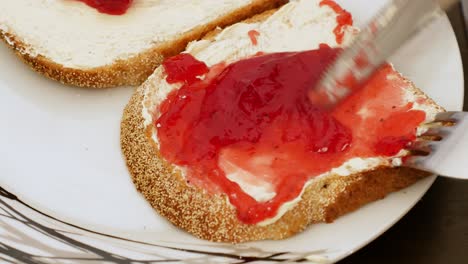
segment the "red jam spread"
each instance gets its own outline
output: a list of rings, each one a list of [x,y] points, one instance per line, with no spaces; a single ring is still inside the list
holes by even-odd
[[[172,92],[160,107],[160,116],[156,123],[161,155],[171,163],[185,167],[187,171],[187,181],[212,193],[225,193],[237,210],[238,217],[243,223],[254,224],[275,216],[281,205],[298,197],[305,183],[312,178],[338,167],[348,160],[357,157],[393,156],[415,139],[416,127],[425,120],[425,112],[411,109],[412,105],[404,100],[404,87],[408,86],[403,78],[388,65],[383,66],[358,92],[344,101],[331,112],[326,112],[315,106],[307,98],[308,89],[314,86],[327,64],[335,58],[339,51],[322,44],[318,50],[259,55],[227,65],[221,63],[210,68],[186,53],[167,60],[163,65],[170,81],[182,83],[181,88]],[[259,202],[244,192],[238,184],[229,180],[226,174],[241,170],[249,175],[255,183],[257,178],[272,185],[276,195],[268,201]]]
[[[163,64],[168,74],[166,81],[171,84],[180,82],[184,82],[190,84],[200,79],[196,77],[203,75],[208,72],[208,68],[205,63],[201,62],[197,60],[192,56],[188,54],[182,54],[166,59]]]
[[[337,15],[336,22],[337,20],[337,25],[335,29],[334,28],[334,33],[336,36],[336,41],[338,44],[342,44],[344,39],[345,32],[344,29],[348,26],[352,26],[353,24],[353,19],[351,14],[345,10],[333,0],[323,0],[320,2],[320,6],[327,6],[334,10]]]
[[[130,7],[133,1],[134,0],[77,0],[85,3],[89,6],[94,8],[98,10],[99,12],[111,15],[121,15],[125,14]]]

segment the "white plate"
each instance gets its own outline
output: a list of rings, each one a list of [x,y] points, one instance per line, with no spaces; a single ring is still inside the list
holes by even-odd
[[[46,256],[42,261],[53,262],[52,257],[71,259],[93,258],[99,260],[117,261],[121,259],[145,260],[172,259],[191,261],[238,261],[238,256],[274,259],[279,260],[283,259],[297,260],[309,255],[334,262],[348,255],[373,240],[396,222],[418,201],[431,185],[435,177],[427,178],[410,187],[343,217],[332,224],[319,224],[288,240],[259,242],[238,246],[216,244],[196,239],[172,226],[151,209],[134,188],[121,155],[119,143],[119,127],[122,110],[134,89],[125,87],[105,90],[91,90],[66,87],[35,74],[19,61],[3,44],[0,51],[0,186],[4,188],[0,202],[0,237],[2,242],[9,246],[5,254],[0,249],[0,258],[31,258],[35,255]],[[397,69],[412,80],[440,104],[450,110],[462,109],[463,93],[462,65],[456,40],[448,19],[442,18],[433,24],[409,43],[392,59]],[[341,0],[341,4],[353,13],[357,26],[367,19],[385,2],[368,0]],[[55,221],[51,217],[76,225],[75,227]],[[140,242],[131,242],[120,238],[131,239]],[[81,228],[92,230],[101,234],[86,231]],[[278,251],[290,253],[277,255]],[[160,247],[172,245],[176,248]],[[111,238],[102,234],[116,236]],[[153,245],[139,243],[146,242]]]

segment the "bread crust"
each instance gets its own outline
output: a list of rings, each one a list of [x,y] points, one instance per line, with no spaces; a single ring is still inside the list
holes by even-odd
[[[82,69],[65,67],[41,55],[33,56],[27,52],[29,48],[27,43],[23,43],[18,36],[15,36],[13,32],[7,32],[0,30],[0,39],[4,40],[15,52],[18,57],[19,57],[34,70],[49,78],[60,82],[64,84],[82,87],[97,88],[105,88],[128,85],[134,86],[139,85],[147,79],[147,78],[162,61],[165,57],[169,57],[182,52],[190,41],[199,39],[204,35],[219,26],[222,27],[241,21],[267,10],[277,7],[285,3],[285,0],[256,0],[248,6],[238,9],[207,24],[201,25],[186,33],[181,35],[174,41],[159,44],[146,51],[125,60],[117,60],[113,64],[89,69]]]

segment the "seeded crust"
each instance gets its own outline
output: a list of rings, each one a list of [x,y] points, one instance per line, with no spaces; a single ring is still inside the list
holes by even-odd
[[[370,171],[359,173],[344,177],[337,175],[326,176],[316,180],[306,188],[299,203],[274,223],[266,226],[248,225],[241,222],[237,219],[235,208],[228,203],[226,195],[210,195],[204,190],[188,184],[176,169],[170,164],[161,158],[157,146],[151,138],[152,130],[152,125],[145,127],[142,112],[145,89],[159,89],[151,82],[151,78],[137,89],[125,109],[121,125],[121,146],[131,176],[136,187],[159,213],[175,225],[200,238],[212,241],[237,243],[251,241],[270,239],[275,240],[284,239],[304,230],[309,225],[322,222],[331,223],[340,216],[353,211],[368,203],[384,198],[387,194],[403,189],[430,174],[405,167],[392,168],[382,166]],[[445,111],[413,85],[412,92],[427,98],[429,103],[441,111]],[[273,11],[248,19],[247,22],[254,22],[267,18]],[[213,38],[219,31],[207,34],[206,38]]]
[[[127,85],[137,86],[146,80],[148,76],[152,74],[155,68],[162,62],[165,57],[169,57],[177,54],[183,51],[189,42],[200,38],[207,33],[219,26],[221,27],[229,25],[253,16],[267,10],[277,7],[286,2],[285,0],[257,0],[248,6],[236,10],[207,24],[203,24],[184,34],[182,34],[174,41],[166,42],[155,46],[148,50],[126,60],[119,60],[110,65],[94,68],[87,69],[69,68],[55,62],[41,55],[33,56],[28,53],[29,47],[28,43],[22,42],[19,37],[14,35],[14,32],[7,32],[0,30],[0,39],[3,39],[14,51],[19,58],[20,58],[34,70],[52,79],[68,85],[95,88],[104,88]]]

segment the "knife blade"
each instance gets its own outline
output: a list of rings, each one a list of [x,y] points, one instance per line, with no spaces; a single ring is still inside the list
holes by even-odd
[[[348,47],[343,50],[325,72],[316,86],[309,91],[309,97],[313,104],[330,109],[360,88],[376,70],[401,46],[429,24],[444,13],[443,10],[446,10],[454,4],[458,2],[457,0],[391,0],[370,20],[361,32]]]

